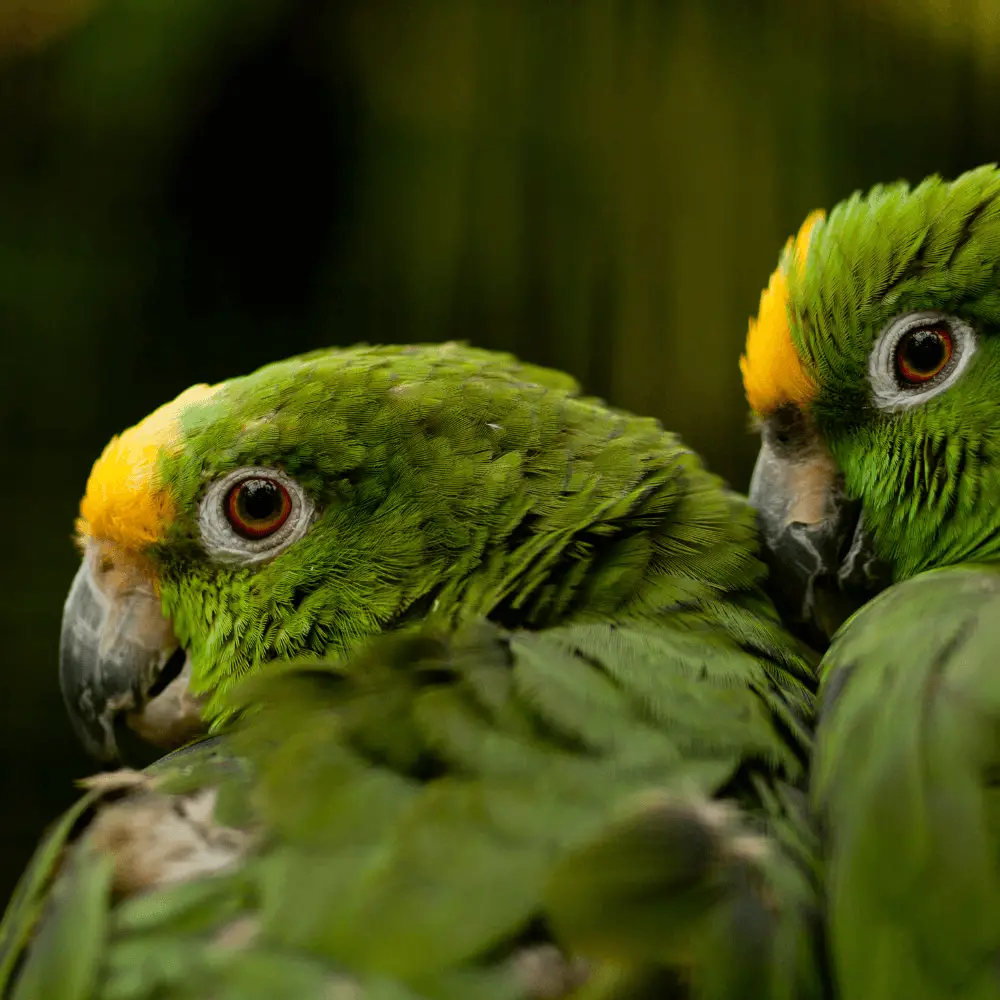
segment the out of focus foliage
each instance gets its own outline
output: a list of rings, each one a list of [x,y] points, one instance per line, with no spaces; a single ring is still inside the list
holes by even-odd
[[[67,538],[88,468],[109,436],[192,382],[223,378],[293,352],[333,343],[461,338],[571,370],[597,395],[664,419],[737,485],[744,486],[756,445],[747,428],[736,362],[746,325],[782,242],[809,210],[876,181],[958,170],[1000,157],[1000,25],[992,0],[850,0],[713,3],[702,0],[359,0],[11,0],[0,7],[0,405],[5,533],[0,580],[0,775],[0,893],[5,893],[44,824],[73,794],[70,780],[90,767],[73,744],[58,694],[56,660],[61,604],[77,560]]]

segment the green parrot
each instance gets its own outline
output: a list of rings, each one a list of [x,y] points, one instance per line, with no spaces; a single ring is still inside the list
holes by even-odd
[[[833,979],[842,1000],[984,1000],[1000,994],[1000,674],[1000,170],[986,165],[947,183],[935,176],[912,188],[900,183],[853,195],[824,217],[814,213],[787,247],[750,326],[742,367],[746,392],[763,437],[749,497],[760,511],[763,538],[783,612],[805,629],[827,632],[841,626],[824,658],[810,782],[811,810],[821,837],[827,940]]]
[[[783,627],[764,590],[754,511],[657,424],[583,397],[570,377],[493,352],[452,344],[329,350],[281,362],[213,387],[196,386],[111,442],[91,471],[76,528],[83,559],[65,605],[59,678],[77,733],[95,755],[111,763],[128,732],[173,751],[147,770],[101,773],[38,849],[0,925],[0,996],[21,1000],[331,1000],[666,997],[743,998],[819,996],[813,845],[799,835],[816,662]]]

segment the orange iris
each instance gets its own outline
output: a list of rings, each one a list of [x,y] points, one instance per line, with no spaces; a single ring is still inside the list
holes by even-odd
[[[280,482],[270,478],[254,477],[243,480],[232,487],[227,496],[225,507],[226,515],[233,529],[239,534],[249,539],[259,539],[271,535],[285,523],[291,511],[291,500],[287,490]]]
[[[899,377],[908,384],[919,385],[932,379],[943,370],[951,359],[953,351],[953,341],[950,333],[945,327],[922,327],[907,332],[900,340],[896,348],[896,366]]]

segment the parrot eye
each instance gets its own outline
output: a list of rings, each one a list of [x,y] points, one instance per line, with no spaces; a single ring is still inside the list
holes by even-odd
[[[948,388],[964,370],[976,348],[976,336],[970,325],[955,317],[935,312],[920,312],[905,315],[892,320],[877,340],[869,361],[869,373],[874,402],[880,409],[892,411],[915,405]]]
[[[230,489],[226,502],[226,515],[234,530],[245,538],[256,539],[263,538],[274,533],[285,523],[291,511],[291,500],[287,490],[280,482],[270,478],[255,477],[243,480]]]
[[[947,329],[942,327],[921,327],[904,334],[898,342],[895,355],[898,375],[903,382],[911,384],[922,384],[937,376],[946,366],[953,354],[953,344],[951,336]]]
[[[253,563],[276,555],[303,536],[315,517],[315,506],[298,484],[278,470],[264,467],[247,467],[231,472],[210,485],[199,507],[199,525],[202,543],[209,555],[218,561],[232,563]]]

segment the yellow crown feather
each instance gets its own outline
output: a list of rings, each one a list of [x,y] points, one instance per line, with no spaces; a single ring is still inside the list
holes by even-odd
[[[757,318],[750,319],[745,352],[740,361],[746,397],[754,413],[763,417],[785,403],[804,405],[816,397],[816,385],[804,368],[792,340],[787,311],[788,299],[787,267],[792,263],[798,267],[804,263],[813,229],[826,215],[822,210],[816,210],[807,217],[795,238],[788,240],[782,258],[782,263],[771,275],[768,286],[761,296]]]
[[[160,407],[137,424],[112,439],[92,468],[76,524],[77,536],[81,543],[91,538],[114,543],[127,550],[136,551],[153,542],[162,539],[173,514],[172,502],[168,492],[156,482],[156,467],[161,451],[178,447],[181,437],[180,414],[184,408],[213,394],[217,388],[202,384],[190,387],[174,400]]]

